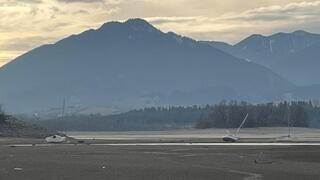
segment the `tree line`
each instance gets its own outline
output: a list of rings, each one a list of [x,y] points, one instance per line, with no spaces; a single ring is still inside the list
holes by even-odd
[[[60,118],[45,120],[37,120],[32,122],[42,126],[54,129],[65,131],[73,130],[78,131],[119,131],[142,130],[157,130],[189,128],[237,128],[241,123],[246,114],[250,114],[244,127],[285,127],[287,126],[304,127],[314,126],[316,124],[320,124],[320,108],[314,105],[310,102],[301,101],[255,104],[251,104],[246,102],[228,101],[223,101],[216,105],[197,106],[185,107],[181,106],[175,107],[151,107],[138,110],[134,110],[124,113],[113,115],[103,116],[98,114],[90,115],[82,115],[70,114],[64,117],[63,122]]]
[[[161,130],[170,129],[191,128],[195,127],[196,121],[206,109],[198,106],[186,107],[178,106],[180,107],[173,107],[151,107],[138,110],[134,110],[124,113],[112,115],[103,116],[98,114],[88,115],[65,115],[63,122],[60,118],[45,120],[35,121],[33,122],[45,127],[66,131],[68,130],[83,131],[81,130],[90,131],[119,131],[142,130]]]
[[[243,127],[272,127],[276,126],[281,127],[285,126],[304,127],[308,127],[312,118],[315,118],[313,113],[318,111],[319,113],[319,108],[313,106],[311,102],[299,101],[274,103],[256,104],[255,105],[245,102],[239,102],[235,101],[225,102],[225,101],[213,106],[211,112],[200,117],[197,123],[197,128],[237,128],[241,123],[246,115],[249,114],[248,118]]]
[[[1,104],[0,106],[0,125],[3,125],[8,123],[8,120],[12,117],[6,114],[5,113],[2,109]]]

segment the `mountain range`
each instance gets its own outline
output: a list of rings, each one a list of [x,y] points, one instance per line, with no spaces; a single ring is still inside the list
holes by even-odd
[[[257,34],[251,36],[234,45],[221,42],[204,42],[216,48],[240,58],[246,59],[247,60],[267,67],[285,78],[298,85],[302,85],[307,86],[316,84],[320,84],[320,72],[318,69],[320,63],[319,59],[320,55],[320,35],[307,32],[305,31],[300,30],[290,33],[279,33],[269,36],[265,36]]]
[[[124,22],[109,22],[96,29],[91,29],[80,34],[70,36],[55,43],[41,46],[26,53],[0,68],[0,100],[8,112],[32,112],[56,107],[61,104],[62,99],[66,99],[69,105],[85,107],[102,106],[115,107],[126,110],[148,106],[210,104],[216,103],[222,100],[244,100],[252,102],[279,100],[286,98],[309,97],[306,93],[310,91],[314,92],[318,90],[317,86],[304,87],[299,84],[309,85],[316,84],[317,78],[305,80],[309,76],[299,76],[301,83],[295,80],[290,70],[296,71],[300,68],[295,69],[286,65],[288,61],[298,68],[301,63],[308,67],[317,60],[317,40],[320,36],[301,31],[288,34],[280,33],[269,37],[254,35],[235,45],[219,42],[211,42],[197,41],[171,32],[165,33],[154,27],[143,19],[131,19]],[[292,44],[285,44],[287,39]],[[311,58],[305,60],[300,58]]]

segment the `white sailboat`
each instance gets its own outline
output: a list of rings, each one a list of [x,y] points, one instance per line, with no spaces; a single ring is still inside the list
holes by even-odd
[[[66,137],[63,137],[58,135],[54,135],[52,136],[46,137],[45,139],[47,143],[62,143],[66,141]]]
[[[230,134],[230,132],[228,132],[228,134],[224,136],[223,136],[222,140],[226,142],[236,142],[240,140],[240,138],[239,133],[242,127],[245,123],[247,119],[249,114],[247,114],[237,130],[235,134]]]

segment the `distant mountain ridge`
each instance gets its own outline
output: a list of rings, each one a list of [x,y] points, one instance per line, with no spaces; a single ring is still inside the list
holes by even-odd
[[[179,105],[202,104],[212,104],[225,99],[233,99],[254,101],[262,101],[282,98],[283,94],[291,91],[295,86],[270,70],[262,66],[242,60],[210,46],[205,43],[198,42],[190,38],[181,36],[171,32],[163,33],[144,20],[140,19],[131,19],[125,22],[110,22],[103,25],[98,29],[86,31],[78,35],[73,35],[54,44],[41,46],[19,57],[0,69],[0,100],[9,111],[18,112],[27,112],[60,106],[62,98],[66,98],[69,104],[83,106],[106,106],[130,109],[158,105]]]
[[[312,45],[289,56],[280,61],[277,65],[273,67],[273,69],[284,77],[292,81],[297,82],[297,84],[308,85],[312,85],[319,84],[320,86],[320,70],[319,72],[320,64],[320,43],[317,43]]]
[[[320,84],[320,79],[315,77],[320,76],[320,72],[314,67],[319,67],[320,55],[319,57],[320,34],[315,34],[300,30],[289,33],[277,33],[270,36],[265,36],[258,34],[254,34],[234,45],[230,45],[222,42],[202,42],[207,43],[212,46],[240,58],[263,65],[283,76],[289,80],[299,85],[305,85]]]

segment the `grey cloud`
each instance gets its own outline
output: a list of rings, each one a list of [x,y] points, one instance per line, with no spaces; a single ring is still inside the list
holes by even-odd
[[[41,0],[0,0],[0,6],[5,6],[16,5],[21,3],[30,4],[40,4],[44,2]]]
[[[236,20],[253,21],[273,21],[286,20],[293,19],[294,17],[289,15],[281,14],[275,14],[269,13],[271,14],[258,14],[242,16],[229,18],[225,19],[227,20]]]
[[[320,1],[316,1],[312,2],[309,2],[291,3],[284,6],[273,6],[265,7],[249,10],[239,14],[224,17],[223,20],[243,20],[264,21],[278,21],[292,19],[298,19],[304,16],[304,17],[313,18],[318,18],[320,15],[320,10],[319,12],[320,5]]]
[[[74,12],[76,14],[90,14],[88,11],[84,10],[79,10]]]
[[[61,22],[59,23],[55,23],[49,26],[47,26],[44,28],[42,28],[42,30],[51,32],[60,30],[61,28],[65,28],[67,26],[71,25],[71,23],[65,22]]]
[[[193,22],[197,21],[197,18],[195,17],[155,17],[153,18],[146,18],[149,22],[155,25],[159,25],[169,23],[182,23]]]
[[[8,51],[27,51],[41,44],[47,43],[55,39],[56,38],[51,37],[47,37],[35,36],[34,37],[18,38],[10,39],[9,41],[3,42],[5,43],[1,46],[1,50]]]
[[[35,7],[34,7],[30,9],[30,14],[34,16],[37,15],[40,9]]]
[[[105,2],[102,0],[57,0],[55,1],[66,3],[94,3]]]
[[[60,10],[58,7],[54,6],[49,9],[52,10],[54,12],[59,12]]]
[[[41,0],[10,0],[7,2],[18,2],[29,3],[38,4],[44,2]]]

